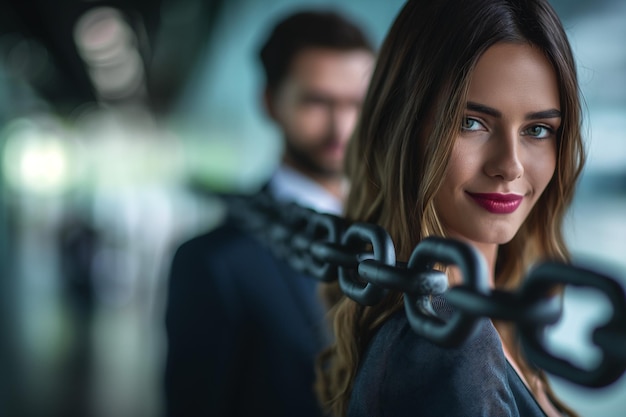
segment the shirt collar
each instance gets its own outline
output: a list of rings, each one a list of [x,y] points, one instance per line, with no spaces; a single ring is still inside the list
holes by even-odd
[[[294,202],[322,213],[328,213],[338,215],[342,213],[342,202],[336,197],[310,178],[291,168],[284,165],[280,165],[271,178],[269,184],[269,191],[276,199],[282,202]]]

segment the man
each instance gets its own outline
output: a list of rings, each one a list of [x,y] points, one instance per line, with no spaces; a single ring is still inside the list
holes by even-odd
[[[166,323],[168,347],[165,382],[167,414],[171,416],[321,416],[313,391],[315,357],[326,344],[321,303],[317,298],[315,281],[292,270],[252,237],[230,222],[180,246],[173,260],[166,313]],[[264,190],[280,201],[294,201],[319,211],[339,213],[346,185],[342,173],[344,151],[355,124],[373,66],[374,56],[369,42],[359,28],[339,15],[325,12],[301,12],[287,18],[277,25],[262,48],[260,54],[266,77],[264,104],[267,113],[280,129],[284,140],[284,153],[282,162]]]

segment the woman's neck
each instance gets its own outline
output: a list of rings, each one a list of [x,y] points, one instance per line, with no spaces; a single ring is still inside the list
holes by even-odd
[[[472,243],[485,259],[488,273],[488,281],[490,288],[495,288],[495,266],[497,257],[498,249],[498,244]]]

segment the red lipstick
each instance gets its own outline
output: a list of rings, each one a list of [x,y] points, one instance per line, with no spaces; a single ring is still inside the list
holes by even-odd
[[[514,212],[520,205],[523,199],[523,195],[513,194],[487,193],[474,193],[466,192],[476,203],[489,212],[496,214],[508,214]]]

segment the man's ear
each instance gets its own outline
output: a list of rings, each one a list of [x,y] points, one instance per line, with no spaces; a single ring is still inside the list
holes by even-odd
[[[268,87],[266,87],[263,92],[263,96],[262,99],[263,103],[263,107],[268,117],[274,121],[277,121],[276,111],[274,101],[274,93],[272,89]]]

